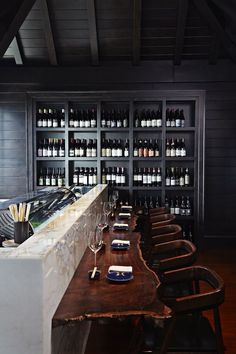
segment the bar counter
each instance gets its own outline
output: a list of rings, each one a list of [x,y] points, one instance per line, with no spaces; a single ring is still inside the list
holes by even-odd
[[[105,185],[98,185],[73,204],[67,207],[50,220],[37,232],[17,248],[0,249],[0,274],[1,278],[0,305],[1,318],[0,323],[0,353],[9,354],[51,354],[51,324],[52,318],[61,299],[70,282],[87,246],[84,230],[84,223],[89,228],[92,224],[92,210],[95,206],[100,207],[102,201],[107,199],[107,189]],[[89,326],[85,324],[80,332],[85,341],[88,334]]]

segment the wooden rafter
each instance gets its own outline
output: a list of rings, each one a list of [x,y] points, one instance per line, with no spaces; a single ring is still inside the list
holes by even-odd
[[[142,0],[133,0],[133,63],[134,65],[138,65],[140,62],[141,39],[141,20],[142,4]]]
[[[235,46],[214,14],[210,8],[205,0],[194,0],[195,5],[200,13],[205,19],[208,25],[211,29],[215,37],[219,38],[220,43],[221,43],[233,61],[236,62],[236,48]]]
[[[217,62],[218,57],[219,53],[219,43],[220,45],[218,37],[214,36],[212,39],[212,42],[210,47],[209,58],[209,64],[216,64]]]
[[[12,48],[15,61],[16,64],[19,65],[23,65],[23,55],[21,49],[21,45],[20,45],[18,36],[15,36],[11,44]]]
[[[58,65],[56,52],[55,45],[53,35],[52,27],[50,19],[50,17],[47,0],[41,0],[41,5],[42,17],[44,28],[45,37],[48,50],[49,58],[51,65]]]
[[[188,0],[179,0],[178,4],[178,14],[177,23],[176,38],[175,49],[174,60],[174,64],[179,65],[181,62],[181,57],[183,49],[184,43],[184,35],[186,22],[188,7]]]
[[[9,23],[8,24],[5,31],[0,32],[0,59],[4,54],[13,40],[15,36],[18,32],[23,22],[34,4],[36,0],[22,0],[19,6],[14,13],[11,14]]]
[[[89,25],[90,46],[90,47],[92,63],[94,65],[98,65],[99,63],[98,43],[97,28],[96,20],[96,16],[95,1],[93,0],[87,0],[88,19]]]

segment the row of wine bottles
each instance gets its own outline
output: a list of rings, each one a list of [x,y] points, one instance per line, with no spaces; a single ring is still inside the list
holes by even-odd
[[[65,109],[45,108],[38,108],[36,119],[36,124],[38,128],[65,128]],[[97,113],[95,109],[76,109],[70,108],[69,113],[69,128],[97,128]],[[101,115],[101,128],[128,128],[129,124],[129,111],[124,109],[120,110],[111,109],[113,110],[102,110]],[[151,110],[149,109],[140,111],[136,109],[134,113],[134,128],[158,128],[162,127],[162,114],[160,110]],[[166,113],[166,127],[176,127],[181,128],[185,127],[185,118],[183,109],[176,109],[176,110],[167,108]]]
[[[65,157],[65,140],[63,139],[53,138],[49,138],[47,139],[43,139],[38,142],[37,152],[37,156],[40,157]]]
[[[97,183],[97,168],[80,167],[76,167],[73,174],[73,184],[80,186],[95,186]]]
[[[36,126],[39,128],[59,128],[57,127],[64,128],[65,126],[65,111],[64,109],[60,109],[44,108],[39,108],[37,112],[36,121]]]
[[[89,140],[83,139],[70,139],[69,152],[69,156],[72,157],[96,157],[97,155],[97,140],[95,139],[87,139]]]
[[[129,125],[129,111],[124,109],[122,110],[117,110],[113,109],[111,110],[102,110],[101,115],[101,127],[104,128],[127,128]]]
[[[52,168],[41,168],[39,173],[38,180],[38,185],[41,186],[56,186],[60,187],[65,185],[65,169],[63,168],[56,168],[58,169]]]
[[[104,157],[128,157],[129,155],[129,140],[127,139],[124,141],[120,139],[102,139],[101,148],[101,156]]]
[[[185,139],[183,138],[175,138],[177,139],[172,138],[168,139],[166,139],[166,157],[185,157],[187,154],[185,142]]]
[[[189,168],[169,167],[167,169],[166,167],[166,172],[165,185],[168,186],[174,186],[187,187],[191,185],[191,181]]]
[[[97,114],[95,110],[96,109],[90,109],[84,110],[81,109],[79,110],[71,108],[69,111],[69,127],[72,128],[96,128],[97,124]]]
[[[102,173],[101,178],[102,184],[108,184],[114,186],[125,186],[127,182],[127,178],[126,176],[127,172],[125,168],[123,167],[111,167],[105,168],[106,167],[102,168]]]
[[[133,179],[133,185],[136,186],[145,186],[149,187],[154,186],[161,186],[162,181],[161,168],[159,167],[155,168],[155,167],[151,168],[134,168]]]
[[[158,141],[157,139],[153,140],[154,139],[135,139],[134,141],[133,152],[133,156],[136,157],[159,157],[160,155],[160,151]]]
[[[193,214],[193,210],[192,203],[189,196],[185,196],[181,195],[183,196],[176,196],[175,198],[167,196],[166,196],[164,205],[168,212],[175,215],[186,216],[190,216]],[[148,196],[147,198],[146,194],[144,197],[139,197],[134,199],[134,206],[142,206],[147,213],[149,209],[161,207],[162,206],[159,195],[155,197],[151,196]]]

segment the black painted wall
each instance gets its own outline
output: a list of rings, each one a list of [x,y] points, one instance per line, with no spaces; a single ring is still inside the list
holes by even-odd
[[[25,125],[26,113],[26,91],[67,90],[118,90],[127,89],[184,90],[197,89],[206,90],[205,121],[205,214],[204,237],[211,238],[232,239],[236,240],[236,234],[234,226],[234,221],[236,213],[236,125],[236,66],[225,62],[215,66],[210,66],[206,64],[187,63],[178,67],[172,67],[168,64],[162,64],[159,68],[157,63],[143,64],[139,67],[124,66],[120,68],[99,68],[77,69],[69,68],[68,71],[54,68],[37,70],[31,69],[14,69],[3,72],[0,79],[0,131],[0,198],[9,198],[23,193],[27,190],[26,135]],[[18,93],[13,93],[13,89],[17,89]]]

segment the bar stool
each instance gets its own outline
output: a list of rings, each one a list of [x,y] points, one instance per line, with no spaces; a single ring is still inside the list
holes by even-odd
[[[159,214],[161,215],[156,215],[152,217],[149,218],[149,223],[150,221],[151,228],[167,225],[172,223],[175,219],[176,218],[175,215],[171,214]]]
[[[217,273],[207,267],[199,266],[194,266],[181,269],[169,271],[165,273],[162,282],[157,290],[157,297],[172,310],[172,317],[164,322],[164,327],[152,328],[152,335],[146,333],[145,338],[145,342],[146,346],[142,353],[165,354],[168,350],[171,352],[190,352],[192,353],[215,352],[219,354],[224,354],[224,349],[219,310],[219,305],[224,302],[224,283]],[[177,286],[179,282],[184,282],[190,280],[193,284],[193,290],[192,294],[183,297],[169,298],[165,296],[165,286]],[[211,325],[209,321],[202,313],[207,310],[212,310],[214,317],[214,329]],[[151,328],[149,323],[149,327],[143,328],[147,332]],[[154,342],[153,332],[155,335],[155,344]]]
[[[168,225],[157,227],[151,229],[151,243],[153,244],[157,244],[170,241],[177,239],[181,239],[182,237],[182,227],[179,225],[175,224],[172,224]]]
[[[153,270],[158,274],[159,278],[162,278],[163,273],[167,271],[181,268],[192,265],[195,262],[197,254],[197,250],[195,246],[192,242],[187,240],[179,239],[180,240],[175,240],[158,244],[152,245],[149,258],[148,263],[152,270]]]

